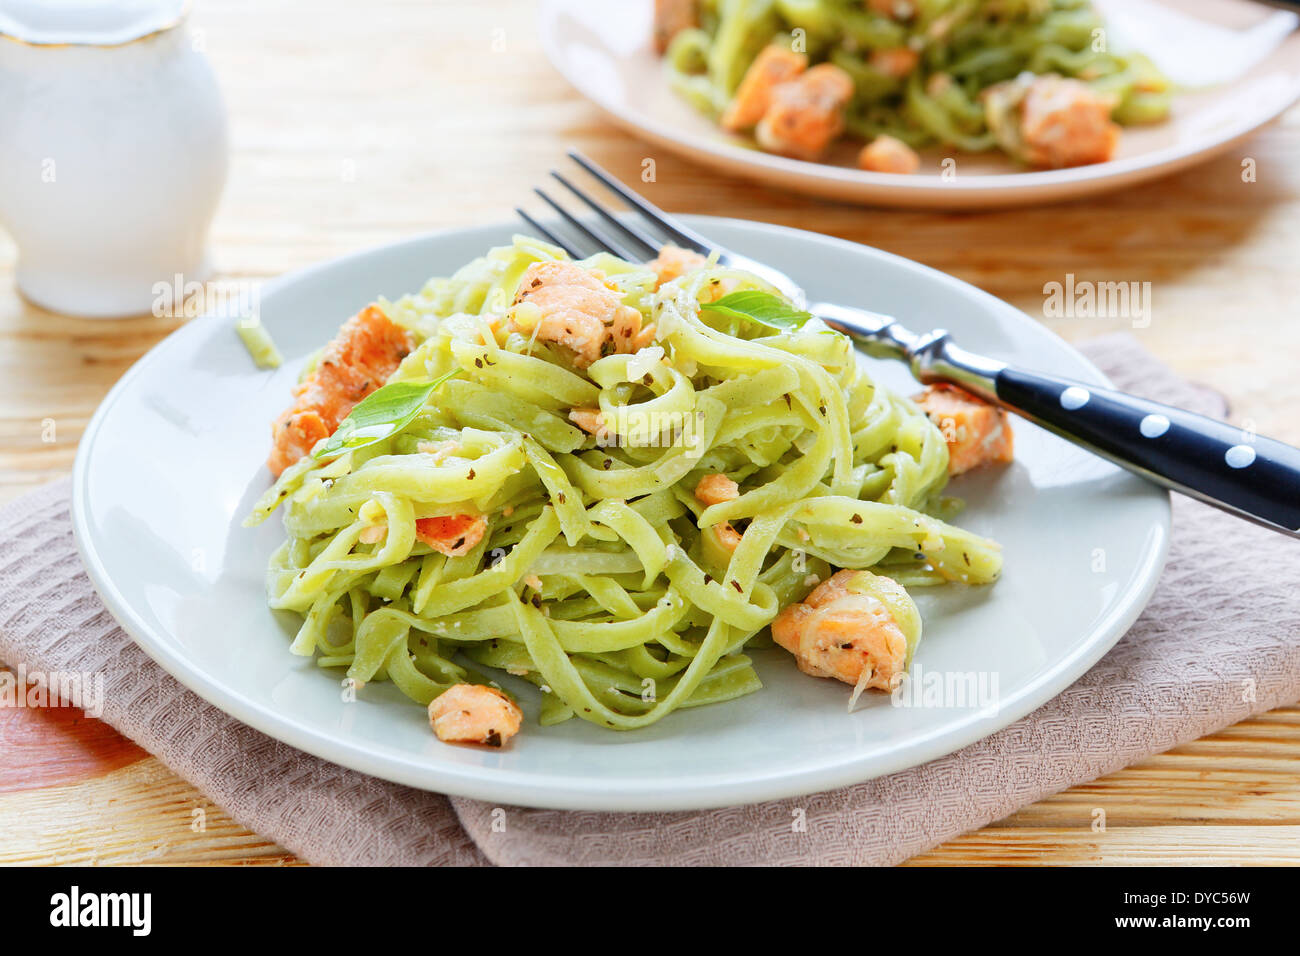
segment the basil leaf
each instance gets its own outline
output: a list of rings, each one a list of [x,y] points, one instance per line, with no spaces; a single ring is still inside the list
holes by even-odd
[[[701,306],[701,311],[711,311],[732,318],[745,319],[773,329],[784,330],[798,329],[812,317],[810,313],[795,309],[784,299],[776,295],[761,290],[750,290],[730,293],[715,301]]]
[[[430,395],[444,382],[461,370],[456,368],[433,380],[425,382],[402,381],[384,385],[359,402],[328,439],[313,452],[312,456],[318,460],[339,455],[349,450],[365,447],[395,435],[408,425],[423,408]]]

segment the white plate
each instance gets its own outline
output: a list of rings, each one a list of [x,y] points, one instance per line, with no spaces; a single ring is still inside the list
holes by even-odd
[[[661,61],[650,44],[652,0],[543,0],[540,18],[541,39],[548,58],[575,88],[619,124],[655,144],[726,172],[817,196],[889,206],[949,209],[983,208],[1049,202],[1085,196],[1149,180],[1211,158],[1274,119],[1300,97],[1300,34],[1294,34],[1241,76],[1208,89],[1177,95],[1171,119],[1163,124],[1125,128],[1116,159],[1106,163],[1055,171],[1025,171],[1001,154],[967,154],[939,149],[924,150],[922,170],[910,175],[871,173],[854,168],[852,148],[846,144],[830,157],[834,164],[812,163],[761,153],[743,138],[723,132],[671,90]],[[1162,0],[1197,20],[1236,30],[1277,12],[1248,0]],[[1118,15],[1140,0],[1109,0]],[[941,179],[944,161],[955,159],[955,178]]]
[[[803,676],[779,649],[758,654],[764,690],[735,702],[674,713],[648,729],[617,734],[578,720],[546,729],[536,724],[536,691],[521,684],[527,718],[523,731],[501,752],[454,747],[436,740],[423,713],[388,684],[370,684],[353,704],[342,703],[339,671],[327,671],[287,651],[296,623],[266,609],[262,571],[283,534],[278,519],[250,531],[239,523],[270,481],[265,467],[270,421],[286,404],[301,363],[350,315],[380,294],[395,297],[509,239],[512,229],[504,225],[439,233],[343,258],[281,279],[264,291],[262,317],[287,359],[277,372],[256,371],[226,318],[208,316],[188,323],[146,355],[109,394],[89,425],[76,461],[73,510],[77,539],[92,579],[115,617],[154,659],[202,697],[263,732],[337,763],[402,783],[507,804],[607,810],[667,810],[734,804],[824,790],[924,762],[1000,729],[1060,692],[1110,648],[1148,601],[1165,556],[1170,510],[1166,494],[1028,424],[1017,425],[1017,463],[953,483],[970,504],[959,522],[1005,544],[1006,574],[994,588],[918,591],[926,628],[915,662],[923,671],[996,673],[999,696],[996,708],[900,708],[871,693],[856,713],[846,714],[847,685]],[[1065,343],[1011,307],[953,278],[892,255],[836,239],[762,224],[692,216],[691,224],[723,245],[786,267],[814,298],[868,304],[926,328],[942,322],[969,347],[1037,368],[1103,384],[1100,373]],[[872,374],[910,393],[917,388],[901,365],[871,362]]]

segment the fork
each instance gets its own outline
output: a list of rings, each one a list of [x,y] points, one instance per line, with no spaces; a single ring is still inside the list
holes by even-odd
[[[848,336],[870,356],[905,361],[919,382],[952,384],[1015,413],[1096,454],[1151,481],[1271,529],[1300,538],[1300,449],[1190,412],[1104,387],[1022,368],[961,348],[943,328],[914,333],[892,316],[832,303],[808,303],[805,293],[793,279],[776,268],[724,248],[657,208],[582,154],[570,150],[569,157],[663,235],[659,239],[631,216],[616,214],[560,172],[552,169],[551,176],[594,214],[600,223],[580,219],[540,188],[534,190],[573,233],[592,246],[632,262],[645,262],[657,256],[665,240],[705,255],[716,254],[719,264],[753,273],[830,326]],[[516,212],[537,233],[578,259],[586,257],[579,245],[517,208]]]

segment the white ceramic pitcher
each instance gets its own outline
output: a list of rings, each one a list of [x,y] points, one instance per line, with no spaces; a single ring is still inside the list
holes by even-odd
[[[224,107],[213,72],[185,25],[189,0],[0,0],[0,221],[18,245],[17,281],[20,292],[37,306],[91,318],[151,312],[157,283],[202,281],[208,276],[207,233],[227,172],[228,137]]]

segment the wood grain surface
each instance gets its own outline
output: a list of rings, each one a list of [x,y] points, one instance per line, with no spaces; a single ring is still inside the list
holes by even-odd
[[[1300,443],[1300,110],[1294,110],[1232,154],[1155,184],[1080,203],[980,214],[887,211],[811,200],[716,175],[618,132],[567,86],[540,56],[532,2],[395,0],[200,0],[191,23],[219,75],[232,119],[231,175],[213,230],[217,288],[282,272],[432,229],[506,220],[568,147],[577,146],[626,179],[638,176],[644,160],[654,159],[655,179],[643,191],[668,209],[775,222],[867,243],[944,270],[1009,301],[1071,340],[1126,328],[1176,370],[1229,396],[1233,421]],[[1088,784],[1070,789],[912,860],[918,864],[1300,863],[1300,708],[1281,708]],[[71,710],[0,709],[0,863],[294,863],[292,855],[239,827],[189,785],[103,724]],[[7,500],[69,471],[80,435],[102,396],[142,353],[185,320],[181,317],[91,321],[50,314],[22,301],[12,283],[17,250],[0,229],[0,500]],[[1052,319],[1044,313],[1044,284],[1079,280],[1151,282],[1152,321],[1139,329],[1126,319]],[[1242,181],[1245,161],[1256,171],[1255,182]]]

